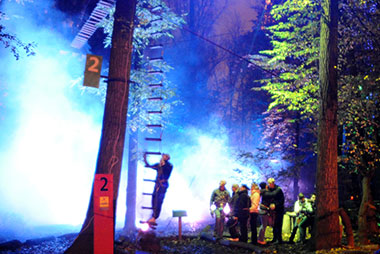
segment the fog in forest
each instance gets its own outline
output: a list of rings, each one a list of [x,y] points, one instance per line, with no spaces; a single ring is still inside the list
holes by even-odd
[[[69,46],[74,36],[66,36],[57,29],[45,26],[44,16],[41,12],[49,12],[50,22],[57,22],[57,27],[61,26],[65,16],[53,8],[49,1],[37,1],[33,4],[24,3],[28,6],[11,1],[2,1],[1,10],[9,17],[1,20],[8,32],[14,33],[24,42],[36,42],[36,55],[29,57],[23,56],[17,61],[8,49],[0,48],[0,139],[0,198],[2,202],[0,209],[0,239],[26,239],[43,236],[47,234],[59,234],[79,230],[87,210],[94,175],[102,124],[103,104],[99,98],[81,88],[81,78],[84,68],[86,50],[75,51]],[[186,209],[189,215],[183,221],[191,223],[210,219],[209,210],[209,197],[221,179],[227,180],[227,187],[230,191],[232,183],[246,183],[264,180],[257,167],[249,168],[236,162],[234,152],[229,145],[228,133],[219,118],[205,107],[200,111],[201,106],[211,103],[206,90],[200,91],[192,98],[198,105],[195,110],[179,104],[173,111],[172,121],[163,133],[162,152],[170,153],[174,167],[160,220],[167,222],[171,215],[173,209]],[[117,215],[117,226],[123,226],[125,211],[127,162],[124,158],[119,195]],[[168,77],[179,89],[178,95],[190,97],[195,94],[186,94],[188,89],[181,86],[181,79],[187,70],[185,64],[174,68]],[[138,193],[151,191],[154,186],[143,183],[142,179],[153,173],[144,168],[140,160],[138,171]],[[140,206],[151,202],[139,196],[137,202],[137,220],[147,219]],[[252,172],[252,179],[247,179],[242,182],[233,170],[237,168]],[[140,150],[149,149],[141,145]],[[187,56],[196,58],[196,54]],[[124,157],[129,153],[125,150]]]

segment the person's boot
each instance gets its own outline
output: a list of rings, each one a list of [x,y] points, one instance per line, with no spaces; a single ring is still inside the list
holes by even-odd
[[[216,238],[218,239],[222,238],[223,231],[221,230],[223,230],[221,222],[222,222],[221,219],[222,218],[216,218]]]
[[[289,239],[289,243],[292,244],[294,244],[294,239],[297,231],[297,227],[295,227],[294,229],[293,227],[292,233]]]

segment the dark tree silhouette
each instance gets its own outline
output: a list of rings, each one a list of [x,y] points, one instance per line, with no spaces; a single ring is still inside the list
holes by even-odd
[[[102,132],[100,146],[96,168],[96,174],[113,174],[113,187],[114,193],[113,198],[114,216],[116,209],[116,203],[118,194],[126,128],[127,122],[127,115],[129,88],[132,48],[132,42],[134,26],[134,20],[136,8],[136,0],[118,0],[116,6],[112,42],[109,73]],[[66,251],[66,253],[93,253],[94,246],[93,245],[94,226],[93,189],[92,191],[87,214],[80,233],[71,246]]]
[[[337,146],[337,134],[338,130],[337,125],[337,109],[338,105],[337,94],[337,65],[338,49],[337,44],[338,30],[338,0],[322,0],[322,7],[320,45],[320,62],[319,67],[320,93],[321,97],[320,102],[318,141],[317,177],[316,181],[317,193],[316,231],[315,242],[316,249],[327,249],[339,246],[340,242],[338,211],[339,206],[338,193],[337,164]]]

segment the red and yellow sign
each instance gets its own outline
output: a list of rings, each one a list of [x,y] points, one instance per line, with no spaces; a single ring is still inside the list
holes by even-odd
[[[94,191],[94,254],[113,254],[114,242],[114,232],[113,193],[113,174],[95,174]]]
[[[110,205],[109,198],[108,196],[100,196],[99,199],[99,206],[101,210],[105,210],[109,209]]]

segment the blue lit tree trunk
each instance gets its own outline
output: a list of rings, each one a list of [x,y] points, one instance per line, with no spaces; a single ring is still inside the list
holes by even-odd
[[[318,139],[317,186],[317,204],[315,245],[316,249],[329,249],[340,245],[339,223],[338,210],[339,206],[338,195],[337,162],[337,130],[337,109],[338,105],[337,94],[337,59],[338,53],[337,40],[338,34],[337,30],[338,18],[338,0],[322,0],[322,6],[323,10],[321,20],[320,51],[319,75],[320,85],[320,93],[321,97],[320,102]]]
[[[136,0],[117,0],[116,7],[110,59],[109,76],[106,98],[102,132],[95,174],[113,174],[113,187],[114,193],[113,197],[114,213],[114,220],[115,218],[116,204],[118,193],[125,138],[125,134],[127,122],[127,115],[129,88],[132,48],[132,42],[134,26],[134,20],[136,8]],[[92,254],[94,250],[93,246],[94,244],[94,226],[93,189],[92,191],[87,214],[81,230],[78,236],[70,247],[66,251],[66,253],[81,254]]]
[[[129,145],[128,152],[129,150],[128,161],[128,176],[127,183],[126,208],[126,212],[124,228],[124,233],[128,234],[135,231],[136,229],[135,223],[136,219],[136,205],[137,183],[137,159],[138,141],[137,143],[138,137],[138,129],[134,132],[132,131],[129,136]]]

